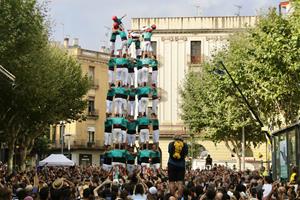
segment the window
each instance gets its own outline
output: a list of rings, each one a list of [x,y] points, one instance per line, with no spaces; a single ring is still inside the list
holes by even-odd
[[[91,126],[87,128],[88,136],[88,143],[94,143],[95,139],[94,137],[95,135],[95,127],[93,126]]]
[[[153,50],[153,55],[157,55],[157,42],[155,41],[151,41],[151,45]]]
[[[191,64],[200,64],[202,62],[201,55],[201,41],[191,41]]]
[[[95,132],[93,131],[88,131],[88,142],[90,143],[94,143],[94,138]]]
[[[93,113],[95,111],[95,107],[94,102],[96,100],[92,99],[89,99],[88,102],[88,113]]]
[[[93,66],[89,66],[88,77],[89,75],[90,80],[94,80],[95,74],[95,67]]]

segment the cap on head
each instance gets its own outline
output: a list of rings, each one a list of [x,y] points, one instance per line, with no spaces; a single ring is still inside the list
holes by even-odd
[[[155,30],[156,29],[156,25],[154,24],[150,27]]]
[[[112,20],[116,21],[118,19],[117,16],[112,16]]]
[[[180,133],[176,133],[174,137],[174,140],[179,140],[183,141],[182,135]]]

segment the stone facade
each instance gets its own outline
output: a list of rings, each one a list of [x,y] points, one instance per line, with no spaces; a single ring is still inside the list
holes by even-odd
[[[108,54],[100,52],[83,49],[77,44],[70,47],[66,41],[64,47],[67,51],[69,55],[74,56],[81,63],[82,73],[89,76],[93,85],[84,98],[88,99],[88,108],[86,109],[87,119],[84,121],[78,121],[66,124],[65,127],[65,145],[64,154],[68,155],[68,146],[70,146],[73,161],[77,164],[100,164],[100,155],[103,151],[104,137],[104,127],[106,104],[106,94],[108,87],[107,65],[106,64],[109,58]],[[61,141],[59,125],[51,127],[51,133],[52,147],[54,151],[60,151],[61,145]],[[88,133],[93,132],[95,133]]]
[[[190,70],[196,70],[201,71],[201,66],[203,62],[209,60],[214,53],[221,49],[226,47],[228,43],[228,38],[232,33],[245,30],[246,28],[255,26],[257,22],[258,18],[254,16],[230,16],[226,17],[178,17],[156,18],[133,18],[131,21],[131,30],[141,30],[143,26],[148,26],[155,24],[157,28],[154,32],[152,39],[156,44],[155,52],[159,61],[158,86],[160,92],[161,98],[158,109],[158,117],[160,120],[161,139],[160,146],[163,152],[162,165],[166,166],[168,154],[167,146],[175,132],[180,132],[185,134],[186,130],[180,116],[180,105],[181,101],[179,92],[186,73]],[[230,151],[226,149],[225,144],[221,144],[215,145],[211,142],[203,141],[199,141],[209,152],[215,160],[232,160]],[[197,63],[193,62],[191,42],[201,42],[199,57]],[[264,146],[254,151],[253,159],[258,159],[258,154],[262,154],[266,160]]]

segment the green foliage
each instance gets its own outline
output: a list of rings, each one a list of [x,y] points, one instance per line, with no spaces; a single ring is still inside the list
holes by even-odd
[[[15,144],[23,145],[23,149],[27,148],[32,149],[35,138],[43,134],[50,124],[54,124],[61,120],[76,120],[82,117],[85,108],[87,104],[83,98],[90,86],[88,77],[82,75],[80,64],[63,50],[51,45],[48,40],[48,28],[45,9],[37,4],[35,0],[9,0],[5,1],[0,1],[0,64],[16,76],[15,88],[0,75],[0,79],[1,83],[0,88],[0,130],[4,130],[0,135],[1,140],[9,144],[10,148],[13,150]]]
[[[202,138],[214,141],[216,143],[223,141],[229,147],[231,144],[231,151],[234,147],[238,152],[241,147],[242,131],[242,127],[245,127],[246,139],[247,144],[255,144],[265,141],[264,136],[261,132],[259,126],[253,118],[242,98],[232,83],[227,74],[220,76],[212,72],[217,69],[223,69],[217,63],[222,60],[231,74],[233,78],[265,125],[277,126],[278,127],[292,123],[298,120],[300,104],[300,70],[300,43],[299,8],[296,6],[293,14],[287,17],[278,15],[275,9],[270,9],[269,13],[265,16],[261,16],[256,27],[242,33],[236,33],[230,37],[228,48],[217,53],[213,58],[211,62],[204,64],[202,74],[191,72],[187,74],[181,93],[183,99],[182,110],[182,118],[189,128],[192,133],[200,134]]]

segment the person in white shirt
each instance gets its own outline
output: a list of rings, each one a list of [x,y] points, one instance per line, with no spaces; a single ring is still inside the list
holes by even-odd
[[[271,193],[272,191],[272,181],[271,177],[267,176],[264,178],[264,184],[262,188],[263,190],[263,199],[267,198]]]

